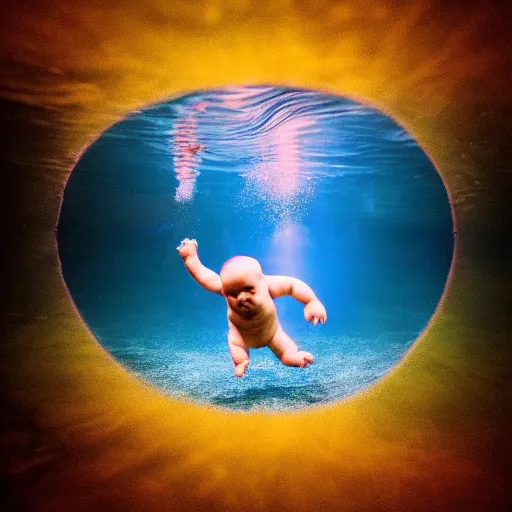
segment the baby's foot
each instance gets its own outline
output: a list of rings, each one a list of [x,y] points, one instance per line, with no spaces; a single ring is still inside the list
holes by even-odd
[[[312,354],[308,352],[304,351],[300,351],[298,352],[299,360],[299,367],[304,368],[313,363],[314,362],[314,358]]]
[[[237,377],[241,377],[244,375],[247,368],[249,364],[249,360],[245,360],[235,365],[234,375]]]

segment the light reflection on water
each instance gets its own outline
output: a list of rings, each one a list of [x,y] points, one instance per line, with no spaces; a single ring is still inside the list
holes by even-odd
[[[287,410],[347,397],[381,377],[398,362],[431,317],[444,287],[453,251],[452,225],[446,191],[433,166],[412,138],[398,125],[375,110],[348,100],[306,91],[265,87],[224,89],[197,93],[149,108],[110,128],[82,157],[71,176],[65,194],[58,235],[64,276],[79,310],[105,347],[118,359],[143,378],[176,397],[236,409]],[[286,297],[277,301],[281,323],[302,349],[313,352],[317,363],[305,370],[283,367],[267,348],[252,352],[250,369],[244,379],[234,379],[226,339],[225,302],[200,288],[187,274],[174,247],[186,236],[197,238],[203,263],[217,272],[224,261],[235,254],[249,254],[260,260],[265,273],[294,275],[308,282],[328,308],[328,324],[314,328],[305,324],[301,305]]]

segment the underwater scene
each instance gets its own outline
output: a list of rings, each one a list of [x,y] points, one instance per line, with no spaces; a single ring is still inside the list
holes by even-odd
[[[371,107],[346,98],[313,91],[269,86],[223,88],[193,93],[138,110],[103,133],[82,155],[71,174],[65,190],[57,233],[63,276],[81,316],[106,350],[130,371],[174,398],[230,410],[281,412],[334,402],[364,389],[391,370],[407,353],[434,313],[445,286],[453,255],[453,223],[446,189],[432,163],[413,137],[392,119]],[[284,366],[267,347],[250,350],[251,363],[244,378],[235,378],[227,341],[226,300],[200,287],[188,273],[175,247],[186,237],[197,239],[201,263],[218,273],[225,261],[235,255],[250,255],[260,261],[264,274],[294,276],[308,283],[327,309],[328,321],[315,327],[305,321],[302,304],[289,297],[275,299],[280,323],[301,349],[312,353],[316,362],[305,369]]]

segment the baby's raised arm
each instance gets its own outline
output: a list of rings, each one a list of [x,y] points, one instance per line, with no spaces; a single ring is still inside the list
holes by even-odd
[[[219,275],[202,264],[198,256],[197,251],[198,244],[196,240],[185,238],[177,248],[178,251],[183,260],[186,267],[191,276],[205,289],[213,293],[222,294],[222,283]]]
[[[265,279],[267,283],[271,297],[275,298],[287,295],[291,296],[298,301],[305,304],[304,313],[305,319],[315,325],[319,322],[324,323],[327,319],[326,309],[316,296],[311,288],[304,282],[296,278],[285,276],[265,275]]]

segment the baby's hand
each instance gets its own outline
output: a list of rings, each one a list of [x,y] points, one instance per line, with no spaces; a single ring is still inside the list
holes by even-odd
[[[321,302],[317,298],[305,305],[304,314],[305,318],[308,322],[312,322],[316,326],[319,321],[323,324],[327,321],[327,316],[325,308]]]
[[[181,241],[179,247],[178,245],[177,250],[182,258],[184,259],[190,256],[197,255],[197,249],[198,245],[197,240],[193,239],[186,238]]]

